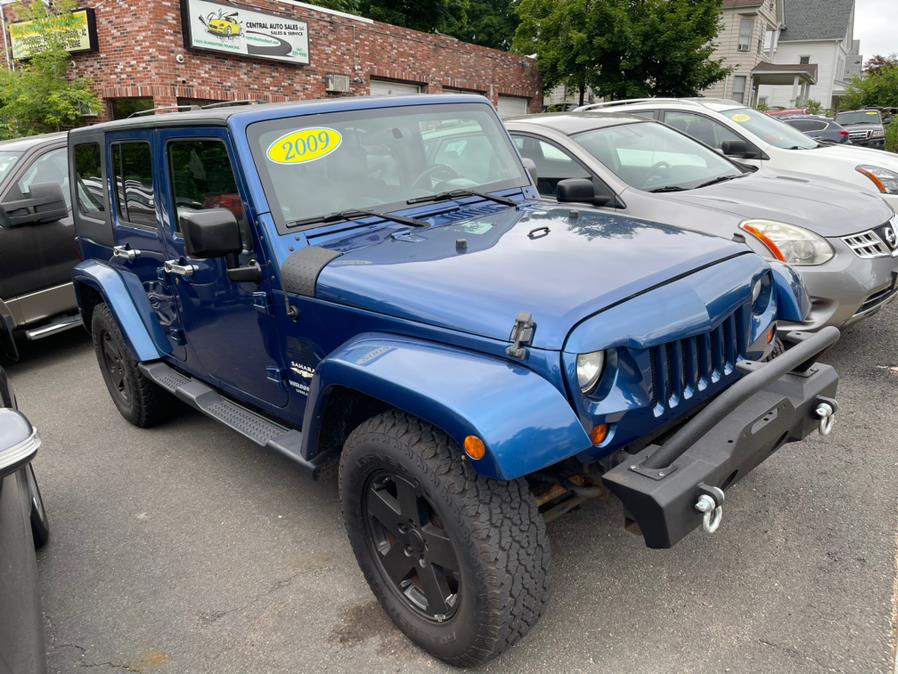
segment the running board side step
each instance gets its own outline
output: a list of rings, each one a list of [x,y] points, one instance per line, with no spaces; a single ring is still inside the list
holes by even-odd
[[[139,368],[148,378],[163,389],[195,409],[220,422],[260,446],[280,453],[303,468],[315,480],[324,462],[306,460],[302,455],[302,432],[279,424],[239,404],[203,383],[180,372],[160,361],[140,363]]]
[[[82,325],[82,320],[80,314],[74,314],[61,317],[45,325],[24,331],[26,338],[30,341],[34,341],[51,336]]]

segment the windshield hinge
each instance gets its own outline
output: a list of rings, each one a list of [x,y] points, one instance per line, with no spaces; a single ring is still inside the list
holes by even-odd
[[[253,298],[253,308],[262,315],[270,315],[270,307],[268,293],[263,291],[259,292],[254,292],[252,296]]]
[[[506,353],[513,358],[524,360],[527,358],[527,350],[525,347],[531,345],[535,331],[536,325],[530,312],[520,312],[517,317],[514,324],[511,335],[512,344],[506,349]]]

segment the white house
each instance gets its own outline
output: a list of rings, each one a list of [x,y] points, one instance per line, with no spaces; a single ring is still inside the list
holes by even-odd
[[[806,92],[806,97],[820,102],[824,108],[837,107],[839,98],[844,95],[850,79],[859,72],[862,59],[859,53],[860,44],[854,37],[855,0],[785,0],[781,28],[770,59],[774,64],[789,64],[816,65],[816,80]],[[757,100],[771,106],[791,107],[803,104],[806,100],[796,80],[788,84],[761,84],[758,89]]]

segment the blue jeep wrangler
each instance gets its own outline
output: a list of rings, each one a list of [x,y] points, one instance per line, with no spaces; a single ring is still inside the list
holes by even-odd
[[[361,569],[387,613],[412,640],[437,657],[459,666],[484,662],[517,641],[538,620],[546,602],[549,553],[545,522],[609,488],[622,502],[626,520],[654,548],[670,547],[697,526],[712,531],[720,522],[724,491],[784,444],[832,427],[837,374],[814,358],[839,338],[837,329],[784,335],[785,352],[777,353],[776,319],[801,320],[808,299],[785,267],[774,268],[741,244],[568,204],[546,207],[489,102],[479,96],[425,96],[387,99],[342,99],[271,106],[236,106],[140,117],[71,131],[70,167],[77,235],[84,257],[73,275],[77,296],[111,398],[126,419],[141,428],[161,421],[179,399],[315,474],[328,462],[337,462],[345,527]]]

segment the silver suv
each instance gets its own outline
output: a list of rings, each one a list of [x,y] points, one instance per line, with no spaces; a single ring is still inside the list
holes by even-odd
[[[660,98],[609,102],[583,106],[576,111],[598,110],[628,113],[659,120],[743,163],[785,171],[793,171],[852,184],[864,190],[878,194],[898,213],[898,156],[874,149],[851,145],[824,145],[808,137],[783,122],[735,101],[711,98],[679,99]]]
[[[839,112],[836,116],[835,121],[849,131],[849,139],[852,144],[879,149],[884,149],[885,130],[880,112],[874,109],[866,109],[853,111]]]

